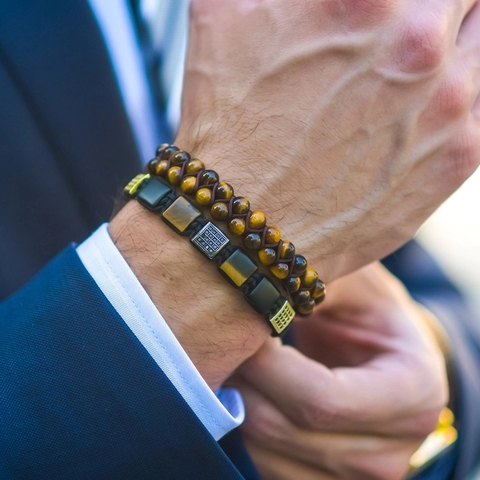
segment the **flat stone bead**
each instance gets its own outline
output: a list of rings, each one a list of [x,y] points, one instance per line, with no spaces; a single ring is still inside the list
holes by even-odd
[[[179,151],[174,153],[171,157],[171,164],[177,165],[180,164],[189,162],[191,159],[191,157],[189,153],[183,151]]]
[[[277,263],[279,264],[270,267],[270,270],[273,275],[277,278],[283,280],[287,278],[289,274],[289,268],[288,264],[282,263]]]
[[[216,198],[221,199],[230,199],[233,195],[234,191],[232,186],[229,184],[225,182],[220,182],[217,186],[215,192],[215,194]]]
[[[180,196],[163,212],[162,217],[166,220],[168,224],[174,227],[178,232],[183,233],[194,220],[201,216],[201,212],[184,197]]]
[[[319,303],[325,298],[326,290],[325,285],[321,280],[317,280],[317,281],[314,288],[312,292],[312,298],[318,303]]]
[[[250,204],[249,200],[245,197],[237,197],[233,200],[232,205],[232,209],[233,213],[238,214],[246,214],[250,209]]]
[[[305,304],[311,300],[311,296],[310,291],[306,290],[302,290],[295,294],[294,299],[295,304],[300,305],[301,305]]]
[[[211,170],[206,170],[201,174],[200,179],[200,185],[211,185],[216,183],[219,181],[219,177],[217,173],[215,171]]]
[[[252,229],[261,229],[265,226],[266,222],[266,218],[264,214],[262,212],[258,211],[254,211],[251,215],[249,221],[249,227]]]
[[[237,249],[226,261],[219,266],[220,270],[237,286],[239,287],[244,284],[247,279],[257,270],[257,267],[248,256],[244,254],[241,250]]]
[[[259,261],[263,264],[261,265],[269,266],[273,264],[275,262],[276,258],[276,251],[270,248],[265,248],[258,251],[258,255]]]
[[[195,196],[195,200],[199,205],[204,206],[208,206],[210,203],[212,196],[212,194],[211,189],[207,188],[201,188],[196,192]]]
[[[318,275],[314,268],[310,268],[312,267],[307,267],[303,281],[303,283],[304,287],[308,288],[313,287],[316,283],[318,279]]]
[[[205,166],[203,162],[199,159],[195,158],[188,162],[185,168],[185,172],[188,173],[196,173],[200,171],[205,169]]]
[[[280,255],[279,255],[281,259],[290,259],[294,257],[295,253],[295,247],[290,241],[286,240],[284,241],[283,241],[281,246],[280,249]]]
[[[291,293],[295,293],[296,292],[300,289],[301,285],[301,281],[300,277],[291,277],[286,279],[285,278],[284,284],[287,291]]]
[[[154,158],[149,161],[147,165],[146,171],[152,175],[155,175],[156,173],[156,166],[158,165],[159,161],[159,159],[158,158]]]
[[[307,267],[307,261],[304,257],[300,255],[296,255],[293,264],[293,273],[298,274],[298,275],[302,274],[306,271]]]
[[[183,178],[180,182],[180,189],[183,193],[188,194],[192,194],[194,191],[196,183],[196,177],[190,176],[188,176]]]
[[[157,156],[159,156],[160,160],[167,160],[176,152],[180,150],[177,147],[173,146],[166,146],[168,147],[162,149]]]
[[[243,242],[245,247],[252,250],[258,250],[261,246],[261,238],[258,234],[254,233],[250,233],[244,238]]]
[[[261,314],[265,314],[270,311],[277,301],[279,299],[280,295],[278,291],[271,282],[264,277],[254,290],[246,297],[256,311]]]
[[[157,163],[155,170],[155,174],[158,176],[164,176],[167,171],[168,160],[162,160]]]
[[[229,222],[228,227],[229,231],[235,235],[239,236],[243,235],[246,229],[246,224],[244,219],[242,218],[234,218]]]
[[[150,209],[155,209],[159,204],[162,199],[168,194],[172,193],[172,188],[168,186],[165,182],[155,178],[152,178],[149,182],[140,192],[137,197],[137,199],[141,204]]]
[[[210,210],[211,216],[217,220],[223,220],[227,218],[228,216],[228,206],[224,203],[218,202],[213,204]]]
[[[181,179],[181,167],[177,166],[172,166],[174,167],[170,167],[167,173],[167,177],[170,184],[176,186],[178,185]]]
[[[299,305],[295,305],[295,308],[296,312],[302,315],[307,315],[311,314],[315,306],[315,301],[311,300],[305,304]]]
[[[279,243],[281,239],[281,233],[279,229],[277,227],[273,226],[269,226],[267,229],[265,237],[265,243],[268,244],[275,244],[275,245]]]

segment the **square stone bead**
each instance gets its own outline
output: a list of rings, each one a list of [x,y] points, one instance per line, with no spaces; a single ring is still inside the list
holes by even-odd
[[[277,336],[282,335],[287,329],[289,327],[295,316],[296,312],[288,301],[289,300],[285,300],[285,302],[275,315],[268,319]]]
[[[208,222],[191,240],[196,247],[210,259],[213,259],[221,250],[225,246],[229,243],[229,240],[223,232],[216,226],[210,222]]]
[[[144,206],[149,209],[155,209],[163,198],[168,194],[172,192],[172,188],[167,185],[163,182],[157,179],[153,178],[148,183],[145,187],[141,189],[137,196],[137,200]]]
[[[249,277],[257,270],[257,266],[253,263],[251,259],[238,248],[228,259],[219,266],[220,269],[231,282],[238,287],[242,286]]]
[[[194,220],[201,216],[201,212],[191,203],[184,197],[180,196],[161,214],[166,223],[179,233],[183,233]]]
[[[266,278],[263,278],[254,290],[246,297],[254,309],[259,313],[263,315],[270,311],[273,306],[280,296],[280,294],[273,284]]]

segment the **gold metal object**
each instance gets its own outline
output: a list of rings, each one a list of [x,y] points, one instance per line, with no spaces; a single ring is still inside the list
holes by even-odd
[[[136,176],[125,186],[124,191],[127,195],[132,196],[134,196],[140,186],[145,180],[150,179],[150,174],[145,174],[141,173]]]
[[[276,332],[280,335],[287,328],[293,320],[295,316],[295,311],[289,302],[286,300],[280,310],[269,320]]]

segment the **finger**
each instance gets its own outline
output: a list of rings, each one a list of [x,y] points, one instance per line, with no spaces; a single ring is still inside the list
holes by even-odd
[[[480,20],[480,4],[476,3],[471,10],[468,15],[463,22],[458,35],[457,44],[460,46],[472,44],[478,44],[480,40],[480,34],[479,30]]]

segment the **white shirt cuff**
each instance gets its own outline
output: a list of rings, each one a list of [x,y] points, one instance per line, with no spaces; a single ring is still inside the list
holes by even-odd
[[[245,414],[243,401],[239,392],[234,389],[219,389],[216,396],[208,386],[176,338],[121,254],[109,236],[107,224],[104,224],[76,249],[83,264],[102,292],[168,378],[212,436],[218,440],[243,422]]]

